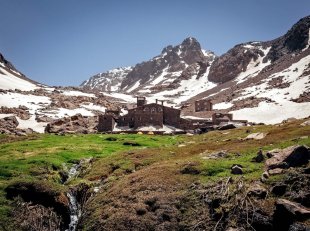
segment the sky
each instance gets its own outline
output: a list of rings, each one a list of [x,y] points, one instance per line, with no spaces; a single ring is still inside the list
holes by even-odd
[[[171,0],[0,0],[1,13],[0,28],[0,52],[20,71],[33,80],[52,86],[78,86],[85,80],[94,75],[117,67],[132,66],[160,54],[163,48],[169,45],[178,45],[187,37],[195,37],[200,43],[203,49],[210,50],[219,55],[224,53],[237,44],[250,41],[265,41],[274,39],[286,33],[299,19],[310,14],[310,0],[304,0]]]

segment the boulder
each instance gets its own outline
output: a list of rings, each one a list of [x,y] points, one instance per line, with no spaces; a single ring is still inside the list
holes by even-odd
[[[243,174],[243,170],[241,165],[237,164],[233,164],[235,165],[232,165],[231,169],[231,173],[237,175]]]
[[[257,156],[252,159],[252,162],[257,162],[258,163],[263,162],[265,158],[261,149],[260,149],[257,154]]]
[[[19,124],[15,116],[10,116],[8,117],[7,117],[0,119],[0,133],[9,134],[16,134],[14,133],[18,130],[17,127]]]
[[[288,230],[294,222],[299,221],[303,221],[310,218],[310,210],[297,203],[284,199],[278,199],[275,204],[275,210],[273,216],[273,226],[275,230]]]
[[[308,163],[310,158],[310,152],[309,147],[303,145],[300,145],[296,146],[292,146],[282,150],[278,152],[274,152],[272,157],[265,162],[267,170],[278,168],[281,168],[296,167],[304,165]]]
[[[95,132],[95,128],[98,121],[97,117],[84,117],[80,114],[76,114],[76,115],[55,120],[47,124],[45,131],[47,133],[51,133],[62,134],[69,133],[67,134],[77,133],[86,134]]]
[[[251,139],[260,140],[265,138],[267,134],[268,133],[253,133],[251,134],[250,134],[244,139],[248,140],[246,139]]]
[[[283,173],[284,171],[284,169],[280,168],[274,168],[276,169],[272,169],[268,170],[269,175],[278,175]]]
[[[234,124],[226,124],[221,126],[220,127],[219,125],[218,130],[225,130],[237,128],[236,127]]]
[[[268,193],[267,189],[262,186],[261,184],[257,183],[253,185],[248,189],[247,195],[251,197],[255,197],[259,199],[264,199],[266,198]]]

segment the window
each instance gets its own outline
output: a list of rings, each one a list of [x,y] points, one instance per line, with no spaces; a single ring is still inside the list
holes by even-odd
[[[156,108],[151,108],[151,113],[155,112],[156,110]]]
[[[159,112],[162,112],[163,110],[160,106],[158,109]]]
[[[145,106],[144,111],[149,111],[149,109],[150,108],[146,107]]]
[[[153,120],[153,117],[150,117],[150,120]]]

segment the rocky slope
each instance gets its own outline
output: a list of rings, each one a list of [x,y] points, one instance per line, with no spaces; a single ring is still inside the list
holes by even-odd
[[[194,100],[204,98],[209,98],[215,103],[214,108],[226,112],[232,112],[237,119],[247,119],[254,122],[277,123],[290,117],[301,118],[309,115],[310,107],[310,51],[309,47],[310,41],[309,37],[310,21],[310,17],[305,17],[298,22],[283,36],[271,41],[265,42],[255,42],[237,45],[225,54],[215,59],[212,66],[208,77],[211,81],[215,81],[221,83],[216,87],[194,97],[188,102],[191,106],[187,108],[185,114],[192,114],[194,110],[193,105]]]
[[[15,134],[21,135],[34,132],[44,132],[48,123],[51,123],[47,131],[54,132],[54,131],[63,132],[72,132],[78,130],[84,133],[93,132],[97,122],[96,114],[105,112],[107,107],[117,107],[117,103],[111,103],[108,98],[100,94],[96,94],[84,92],[77,88],[70,88],[57,87],[51,88],[35,82],[29,79],[15,68],[15,67],[0,54],[0,133]],[[85,116],[94,118],[85,119]],[[87,120],[87,126],[82,126],[85,123]],[[57,121],[58,126],[52,122]],[[76,117],[71,117],[77,114],[80,114]],[[77,127],[76,124],[82,125]]]

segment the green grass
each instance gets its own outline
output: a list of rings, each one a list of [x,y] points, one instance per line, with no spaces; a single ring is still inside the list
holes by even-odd
[[[68,185],[61,185],[59,172],[63,169],[64,164],[68,166],[84,158],[95,157],[91,169],[79,178],[70,181],[71,186],[82,182],[94,184],[105,180],[106,193],[116,191],[115,195],[122,191],[132,194],[130,190],[143,189],[151,185],[154,189],[163,187],[167,189],[174,185],[176,192],[181,192],[189,185],[196,181],[205,182],[216,181],[222,178],[231,176],[230,169],[233,164],[239,164],[243,166],[244,178],[249,181],[258,180],[264,170],[264,163],[255,163],[251,161],[261,147],[264,152],[277,148],[284,148],[292,145],[303,144],[310,146],[310,126],[303,127],[299,125],[304,121],[299,120],[282,126],[258,126],[246,127],[225,131],[215,131],[195,136],[165,136],[143,135],[104,135],[98,134],[57,136],[57,135],[42,134],[25,137],[12,137],[0,134],[0,225],[7,222],[10,209],[10,202],[5,199],[4,189],[9,185],[17,181],[28,181],[33,182],[48,181],[55,190],[66,190]],[[243,140],[247,135],[256,132],[269,133],[264,140]],[[193,168],[197,168],[201,174],[182,174],[180,170],[190,163],[194,163]],[[224,150],[228,153],[227,157],[216,159],[204,159],[207,155]],[[123,145],[125,141],[140,145],[138,146]],[[179,143],[186,146],[178,147]],[[100,199],[97,204],[101,204]]]
[[[139,135],[102,135],[98,134],[80,135],[69,135],[61,136],[45,134],[41,134],[23,138],[14,138],[4,135],[0,135],[0,225],[6,221],[10,210],[10,203],[5,198],[4,188],[18,180],[27,181],[48,180],[60,185],[60,177],[58,172],[63,168],[63,164],[69,165],[81,159],[86,158],[93,157],[98,159],[107,158],[113,159],[113,156],[119,153],[137,149],[146,149],[155,147],[168,146],[174,145],[180,138],[176,136],[161,136]],[[127,160],[120,160],[119,167],[126,171],[132,168],[132,163]],[[133,142],[139,144],[139,146],[133,146],[123,145],[124,142]],[[112,137],[117,139],[114,141],[110,141],[106,138]]]

